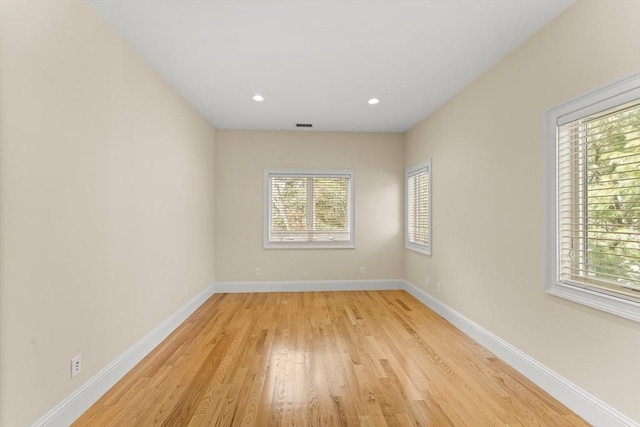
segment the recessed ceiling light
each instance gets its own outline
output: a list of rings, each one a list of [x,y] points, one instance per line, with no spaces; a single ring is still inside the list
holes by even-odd
[[[258,94],[256,94],[252,96],[252,99],[257,102],[262,102],[264,99],[264,97]]]
[[[381,101],[377,98],[372,98],[368,100],[368,104],[373,105],[377,104]]]

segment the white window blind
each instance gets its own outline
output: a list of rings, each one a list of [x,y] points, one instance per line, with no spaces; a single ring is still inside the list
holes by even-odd
[[[423,253],[430,254],[431,248],[431,207],[430,203],[431,167],[431,162],[427,161],[408,169],[406,173],[406,198],[407,202],[406,209],[407,213],[406,222],[406,244],[407,248]]]
[[[631,102],[574,120],[558,126],[557,183],[559,264],[558,269],[559,279],[567,284],[581,286],[600,292],[634,300],[640,299],[640,101]]]
[[[274,171],[266,171],[265,179],[267,200],[265,204],[266,211],[265,226],[267,233],[265,237],[265,247],[288,247],[297,246],[304,247],[353,246],[353,212],[352,193],[353,173],[349,171],[318,171],[314,172],[296,171]]]

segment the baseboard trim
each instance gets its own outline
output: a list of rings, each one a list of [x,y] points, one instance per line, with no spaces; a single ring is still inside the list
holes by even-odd
[[[57,427],[70,425],[125,375],[179,326],[214,293],[214,285],[210,285],[194,297],[185,305],[144,336],[72,393],[33,424],[32,427]]]
[[[256,293],[279,292],[308,292],[331,291],[356,291],[379,290],[400,290],[405,288],[405,284],[404,280],[394,279],[396,280],[338,280],[316,281],[275,281],[253,282],[218,282],[214,284],[215,293]]]
[[[405,290],[421,302],[444,318],[457,328],[486,348],[555,398],[594,426],[619,427],[640,427],[636,422],[607,404],[566,379],[539,362],[450,307],[408,281],[405,281]]]

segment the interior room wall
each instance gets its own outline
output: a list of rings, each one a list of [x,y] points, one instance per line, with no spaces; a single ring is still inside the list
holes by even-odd
[[[238,131],[218,130],[216,134],[216,282],[253,282],[257,281],[402,279],[403,222],[402,217],[404,136],[400,134],[386,134],[309,132]],[[263,172],[265,168],[350,169],[355,170],[355,249],[263,249]],[[364,265],[366,273],[359,275],[359,267]],[[261,268],[261,276],[255,276],[255,268]]]
[[[545,234],[544,207],[543,113],[547,109],[640,68],[640,1],[579,1],[408,133],[405,167],[431,157],[433,164],[433,245],[431,258],[405,249],[405,278],[432,294],[434,287],[425,288],[425,278],[442,285],[442,293],[434,296],[579,386],[635,420],[640,422],[640,324],[545,294],[544,273]]]
[[[82,1],[1,0],[0,11],[0,425],[4,427],[25,426],[35,421],[208,285],[214,282],[214,130],[143,62],[135,52]],[[70,379],[70,359],[82,353],[83,369],[78,377]]]

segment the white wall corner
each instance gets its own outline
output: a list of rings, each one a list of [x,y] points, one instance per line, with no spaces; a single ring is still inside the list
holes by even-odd
[[[71,394],[34,423],[31,427],[57,427],[70,425],[87,410],[101,397],[165,339],[208,299],[214,294],[214,285],[212,284],[194,297],[177,311],[144,336],[101,370],[83,384]]]
[[[638,423],[566,379],[539,362],[434,297],[410,282],[405,281],[405,290],[425,305],[437,313],[457,328],[486,348],[584,419],[596,427],[640,427]]]
[[[333,291],[363,291],[386,290],[400,290],[405,288],[405,284],[404,280],[396,279],[388,280],[337,280],[315,281],[274,281],[252,282],[217,282],[214,286],[215,293],[257,293],[280,292],[310,292]]]

